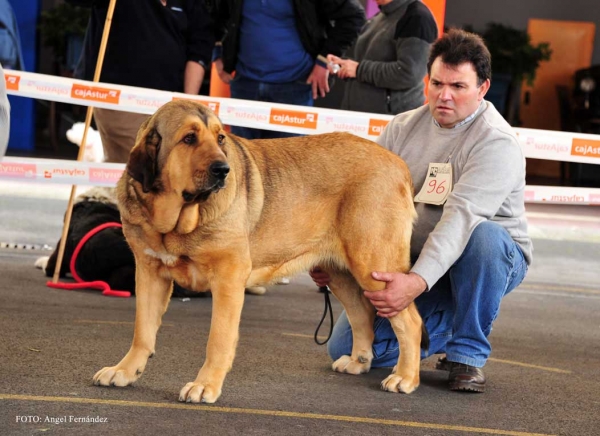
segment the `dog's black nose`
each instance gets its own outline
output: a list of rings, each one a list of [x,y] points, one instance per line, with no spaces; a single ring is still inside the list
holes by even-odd
[[[230,170],[230,166],[225,162],[221,161],[217,161],[215,162],[214,162],[210,165],[209,170],[210,174],[217,178],[224,180],[228,174]]]

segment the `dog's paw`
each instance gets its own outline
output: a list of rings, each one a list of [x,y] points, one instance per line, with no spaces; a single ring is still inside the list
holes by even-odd
[[[38,269],[42,269],[45,273],[47,265],[48,264],[49,256],[43,256],[41,257],[40,257],[36,260],[34,266]]]
[[[112,367],[105,367],[96,373],[93,378],[94,385],[99,386],[111,386],[124,387],[133,384],[138,379],[142,372],[140,371],[131,372],[117,366]]]
[[[204,403],[215,403],[221,394],[221,389],[213,386],[209,383],[190,382],[185,385],[180,392],[179,399],[180,402],[197,403],[203,402]]]
[[[371,364],[371,359],[366,358],[357,360],[353,360],[351,356],[345,355],[336,360],[332,365],[332,369],[337,372],[350,374],[357,375],[369,372]],[[359,360],[364,360],[362,362]]]
[[[382,390],[390,392],[410,394],[417,388],[419,384],[419,377],[404,377],[395,373],[393,373],[382,381],[380,386]]]
[[[255,295],[263,295],[265,294],[267,290],[265,287],[259,286],[252,286],[254,287],[249,287],[245,288],[245,292],[248,294]]]

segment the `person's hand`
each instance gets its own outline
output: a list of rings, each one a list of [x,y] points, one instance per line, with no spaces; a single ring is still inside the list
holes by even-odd
[[[219,77],[225,84],[229,84],[233,77],[233,76],[225,71],[224,71],[223,67],[223,63],[221,58],[219,58],[214,61],[217,73]]]
[[[312,71],[307,80],[307,83],[312,85],[313,100],[319,97],[324,97],[330,90],[328,81],[329,71],[328,69],[317,64],[315,64]]]
[[[328,63],[332,64],[336,64],[340,66],[340,68],[337,73],[337,76],[342,79],[356,78],[357,70],[359,63],[353,60],[349,59],[343,59],[331,54],[327,56]]]
[[[330,277],[328,273],[324,271],[319,267],[318,266],[309,271],[310,276],[318,287],[328,286],[330,282]]]
[[[412,301],[427,289],[427,285],[424,279],[416,273],[410,273],[406,274],[400,273],[373,272],[372,277],[376,280],[386,282],[385,290],[379,291],[364,291],[364,295],[368,298],[377,310],[377,315],[381,317],[388,318],[393,317],[410,305]]]

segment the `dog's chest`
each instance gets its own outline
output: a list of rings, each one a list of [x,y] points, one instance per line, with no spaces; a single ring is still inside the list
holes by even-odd
[[[193,250],[189,249],[198,241],[192,241],[188,235],[179,235],[171,233],[170,234],[162,235],[152,241],[155,243],[149,243],[145,253],[159,260],[166,266],[173,266],[179,262],[189,260],[189,257]]]
[[[150,248],[147,248],[143,251],[146,255],[159,260],[167,267],[173,267],[177,265],[181,260],[181,256],[169,253],[165,250],[161,251],[156,251]]]
[[[166,235],[161,235],[157,233],[153,233],[146,238],[146,246],[143,251],[145,255],[151,258],[159,260],[164,266],[171,268],[187,262],[189,261],[188,250],[186,250],[186,239],[180,236],[168,234]]]
[[[195,262],[189,257],[185,255],[177,255],[164,251],[156,251],[150,248],[148,248],[143,251],[148,256],[160,261],[163,266],[160,270],[160,274],[164,277],[175,281],[180,285],[190,290],[199,291],[204,291],[208,289],[208,285],[205,266],[200,262]]]

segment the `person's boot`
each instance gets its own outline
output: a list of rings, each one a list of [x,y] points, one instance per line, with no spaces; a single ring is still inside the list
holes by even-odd
[[[485,391],[485,384],[486,380],[482,369],[468,365],[454,362],[448,361],[446,357],[441,357],[436,364],[436,369],[441,370],[449,371],[449,388],[453,391],[460,391],[482,393]]]

